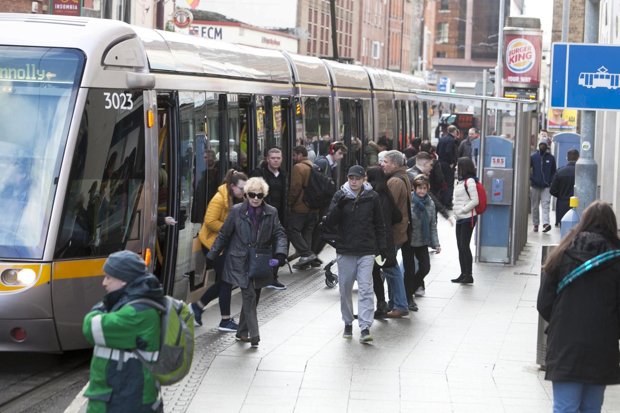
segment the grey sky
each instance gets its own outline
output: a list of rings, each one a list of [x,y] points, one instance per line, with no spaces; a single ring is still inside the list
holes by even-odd
[[[295,27],[296,23],[296,0],[201,0],[198,9],[206,10],[216,12],[237,20],[257,26],[264,27]]]

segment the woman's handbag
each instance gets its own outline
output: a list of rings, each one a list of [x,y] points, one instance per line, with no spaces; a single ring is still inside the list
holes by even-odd
[[[273,276],[273,269],[269,265],[269,261],[272,257],[272,253],[271,249],[262,249],[253,247],[249,247],[249,262],[248,275],[250,279],[265,278]]]

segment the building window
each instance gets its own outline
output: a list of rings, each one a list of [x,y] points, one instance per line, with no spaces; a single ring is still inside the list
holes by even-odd
[[[438,23],[437,28],[437,36],[436,43],[439,44],[444,44],[448,43],[448,39],[449,25],[448,23]]]
[[[441,11],[445,11],[449,10],[449,6],[450,0],[440,0],[440,5],[439,10]]]
[[[381,49],[380,42],[376,41],[373,41],[372,44],[372,58],[376,60],[380,59],[381,51]]]

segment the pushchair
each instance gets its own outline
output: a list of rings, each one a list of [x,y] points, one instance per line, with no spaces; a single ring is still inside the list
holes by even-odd
[[[334,229],[327,226],[324,221],[325,217],[324,216],[319,225],[321,237],[326,243],[335,248],[336,248],[336,243],[339,237],[337,230]],[[338,274],[333,272],[332,268],[336,262],[336,259],[332,259],[324,268],[325,274],[325,282],[326,286],[330,288],[334,288],[338,283]]]

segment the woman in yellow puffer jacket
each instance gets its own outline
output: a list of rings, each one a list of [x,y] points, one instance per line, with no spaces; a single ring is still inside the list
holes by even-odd
[[[233,204],[243,201],[244,197],[243,189],[248,178],[244,173],[230,169],[226,175],[223,182],[219,187],[217,192],[209,202],[202,227],[199,233],[199,238],[202,244],[203,253],[206,255],[212,247],[221,227],[224,223]],[[199,300],[191,304],[197,325],[203,325],[201,316],[205,306],[215,298],[219,298],[220,313],[222,318],[217,330],[225,332],[236,332],[238,325],[230,315],[231,292],[232,286],[221,279],[226,256],[225,252],[212,262],[207,261],[207,265],[212,264],[216,277],[215,283],[211,286],[207,290]]]

